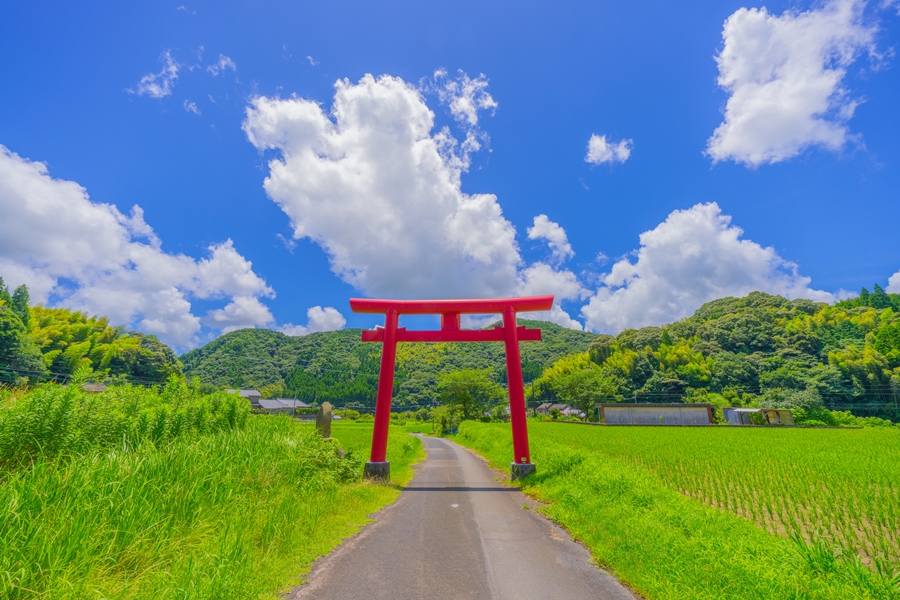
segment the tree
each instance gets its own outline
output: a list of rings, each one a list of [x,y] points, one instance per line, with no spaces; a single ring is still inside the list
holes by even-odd
[[[28,289],[25,285],[20,285],[14,292],[11,298],[11,308],[21,319],[27,331],[30,326],[30,301]]]
[[[553,384],[558,397],[567,403],[575,407],[585,414],[585,419],[593,415],[596,403],[616,397],[617,387],[615,381],[610,377],[606,375],[598,368],[590,368],[572,372],[557,378]]]
[[[493,401],[502,399],[505,395],[505,389],[489,378],[492,369],[463,369],[442,374],[438,378],[438,390],[443,404],[458,410],[463,420],[479,419],[483,414],[486,406]]]
[[[46,373],[40,352],[33,344],[19,315],[4,304],[0,304],[0,380],[7,381],[17,381],[24,377],[33,379]]]
[[[884,309],[892,306],[891,298],[888,296],[880,285],[874,284],[873,291],[869,299],[870,304],[869,305],[877,309]]]
[[[12,299],[6,286],[1,276],[0,278],[0,305],[6,305],[7,307],[11,307]]]
[[[182,364],[172,350],[155,336],[131,331],[126,339],[131,338],[139,343],[119,348],[112,353],[108,363],[112,374],[124,373],[142,383],[164,383],[171,375],[182,375]]]
[[[588,349],[588,353],[591,360],[598,365],[602,365],[615,349],[614,345],[616,340],[613,336],[605,334],[601,334],[591,343]]]

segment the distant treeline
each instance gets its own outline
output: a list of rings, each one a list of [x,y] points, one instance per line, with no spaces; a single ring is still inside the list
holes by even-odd
[[[361,343],[361,329],[314,333],[298,338],[263,329],[246,329],[227,334],[182,356],[186,375],[216,385],[258,389],[267,397],[284,396],[322,404],[326,400],[338,406],[374,407],[382,346],[376,343]],[[491,380],[498,384],[506,384],[505,356],[502,344],[476,343],[399,344],[395,377],[394,398],[398,405],[430,405],[439,400],[438,378],[443,373],[467,370],[488,370]],[[543,330],[543,341],[521,343],[524,381],[530,383],[555,361],[570,353],[586,351],[595,334],[569,330],[548,322],[520,320],[519,324]]]
[[[709,402],[722,406],[759,406],[786,407],[810,412],[825,409],[848,410],[857,415],[898,419],[900,394],[900,294],[887,294],[877,284],[871,293],[864,289],[857,298],[830,305],[803,299],[790,300],[756,291],[743,298],[725,298],[705,304],[689,318],[664,326],[625,330],[617,336],[599,335],[586,352],[572,354],[555,363],[535,382],[537,399],[561,399],[589,407],[596,402],[634,401],[649,402]]]
[[[77,311],[30,305],[27,286],[20,286],[11,294],[0,277],[0,382],[9,384],[50,380],[67,381],[77,370],[83,374],[91,372],[93,380],[108,380],[144,384],[165,382],[170,375],[181,375],[182,365],[173,351],[154,336],[127,330],[120,326],[112,326],[106,317],[89,316]]]
[[[859,296],[833,305],[754,292],[743,298],[728,297],[704,304],[692,316],[668,325],[625,330],[616,336],[594,334],[566,329],[552,323],[520,320],[520,324],[542,329],[544,341],[521,343],[527,402],[561,401],[582,407],[588,414],[596,402],[707,402],[722,406],[773,406],[806,411],[807,419],[828,421],[825,409],[900,420],[900,294],[889,294],[876,284],[872,292],[863,289]],[[105,317],[90,317],[79,312],[29,305],[28,291],[23,285],[10,293],[0,279],[0,382],[67,378],[80,369],[92,369],[93,378],[155,384],[180,373],[216,387],[257,388],[267,397],[289,397],[320,404],[326,400],[338,407],[374,407],[382,345],[361,342],[361,329],[347,329],[295,337],[264,329],[244,329],[227,334],[178,358],[169,348],[151,336],[111,326]],[[503,344],[424,343],[399,345],[393,397],[398,406],[429,406],[440,402],[439,379],[443,373],[477,372],[484,374],[488,385],[507,383]]]

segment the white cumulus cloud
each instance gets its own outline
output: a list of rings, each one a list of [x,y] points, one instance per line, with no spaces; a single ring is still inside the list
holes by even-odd
[[[216,63],[207,66],[207,71],[214,76],[216,76],[228,69],[236,72],[236,66],[232,59],[224,55],[220,54],[219,59]]]
[[[876,29],[863,23],[864,0],[833,0],[805,13],[790,10],[777,17],[763,8],[740,8],[726,20],[723,31],[724,45],[716,58],[719,69],[718,84],[729,93],[723,121],[708,141],[706,153],[714,162],[731,160],[751,166],[782,161],[794,156],[811,146],[821,146],[831,150],[840,150],[851,137],[846,123],[852,116],[860,100],[854,98],[842,83],[848,68],[864,50],[874,54],[873,41]]]
[[[274,323],[274,318],[270,311],[258,298],[251,296],[236,296],[223,308],[209,311],[203,320],[206,325],[226,333],[240,329],[261,326],[266,326]]]
[[[527,228],[528,239],[534,240],[543,239],[547,241],[552,253],[552,257],[555,261],[560,263],[574,256],[574,252],[568,240],[565,230],[558,224],[552,221],[550,221],[546,215],[542,214],[535,217],[533,227]]]
[[[886,289],[887,293],[900,293],[900,270],[892,275],[889,279],[888,285]]]
[[[315,306],[308,309],[307,314],[308,322],[305,326],[288,323],[279,329],[284,333],[293,336],[301,336],[316,332],[332,331],[342,329],[346,324],[346,320],[338,310],[332,307],[327,307]]]
[[[178,77],[178,71],[182,65],[175,61],[167,49],[161,56],[160,60],[164,65],[161,71],[157,73],[153,73],[143,76],[134,90],[130,89],[127,92],[138,95],[145,95],[154,98],[162,98],[171,94],[176,81]]]
[[[582,312],[588,329],[606,333],[616,333],[626,328],[659,325],[686,317],[704,303],[724,296],[742,296],[756,290],[793,298],[800,297],[829,302],[835,299],[832,294],[809,288],[810,278],[799,275],[797,265],[780,257],[775,250],[741,238],[743,231],[730,223],[731,217],[722,214],[716,203],[694,205],[691,209],[673,211],[662,224],[640,235],[640,248],[634,253],[636,260],[625,258],[615,263]]]
[[[633,140],[629,139],[622,140],[617,143],[607,139],[605,135],[601,136],[593,133],[588,144],[588,150],[584,160],[589,163],[596,165],[615,162],[624,163],[630,156],[633,146]]]
[[[321,246],[329,256],[332,270],[345,281],[372,296],[399,297],[498,297],[513,295],[526,286],[547,294],[558,281],[529,279],[515,239],[516,229],[504,217],[496,197],[491,194],[468,194],[461,191],[461,176],[468,166],[465,153],[446,129],[433,133],[434,116],[416,87],[396,77],[365,75],[356,85],[345,79],[337,81],[333,105],[328,113],[318,103],[300,98],[256,97],[248,108],[244,128],[249,140],[260,150],[277,149],[281,155],[269,162],[270,172],[264,183],[265,190],[290,218],[295,239],[307,237]],[[475,104],[491,104],[474,91]],[[468,123],[465,109],[458,109]]]
[[[252,269],[252,264],[236,251],[231,240],[210,246],[208,256],[200,260],[163,251],[161,241],[145,221],[140,207],[135,206],[128,217],[112,205],[93,202],[78,183],[51,178],[44,163],[28,161],[0,145],[0,274],[9,285],[27,284],[35,302],[48,302],[53,296],[63,305],[110,317],[113,323],[122,323],[159,336],[164,342],[181,347],[195,346],[202,319],[191,311],[190,298],[230,300],[228,307],[209,314],[209,323],[227,328],[238,322],[244,326],[269,324],[272,316],[257,300],[275,293]]]
[[[545,263],[538,262],[529,266],[522,271],[518,287],[516,291],[520,296],[554,295],[555,301],[549,314],[543,313],[521,313],[522,318],[529,318],[547,320],[571,329],[582,330],[583,326],[560,307],[560,302],[564,300],[579,300],[589,296],[589,291],[584,288],[574,273],[568,270],[559,270]]]

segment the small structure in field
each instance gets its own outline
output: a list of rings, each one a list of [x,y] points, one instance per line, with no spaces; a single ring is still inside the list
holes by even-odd
[[[538,414],[549,415],[552,410],[558,410],[561,415],[583,417],[584,413],[568,404],[556,403],[543,403],[537,407],[536,411]]]
[[[710,425],[714,422],[712,413],[714,406],[710,404],[649,403],[603,403],[595,405],[600,411],[600,422],[610,425]]]
[[[753,415],[759,415],[763,425],[795,425],[791,410],[785,409],[761,408],[723,408],[723,413],[725,421],[731,425],[754,425],[753,419]]]
[[[264,412],[276,414],[282,413],[293,414],[297,409],[308,408],[308,404],[296,399],[290,399],[277,398],[273,399],[262,399],[258,400],[258,408]]]
[[[249,401],[252,408],[260,409],[260,404],[261,394],[259,391],[251,389],[243,389],[239,390],[233,389],[227,389],[226,391],[230,393],[238,393]]]

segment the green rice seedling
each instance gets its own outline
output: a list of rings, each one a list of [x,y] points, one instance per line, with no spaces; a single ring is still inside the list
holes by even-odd
[[[837,557],[840,552],[839,549],[832,548],[817,538],[808,544],[799,534],[795,533],[790,536],[795,544],[796,550],[807,566],[812,571],[820,575],[826,575],[834,572],[837,564]]]
[[[712,427],[708,428],[598,427],[529,422],[532,456],[539,473],[519,484],[526,492],[552,504],[544,510],[589,545],[600,563],[610,567],[641,592],[652,598],[894,598],[896,590],[889,583],[900,565],[897,488],[900,483],[900,432],[893,429],[823,430]],[[509,460],[511,440],[507,426],[465,422],[460,429],[459,441],[476,449],[500,468]]]

